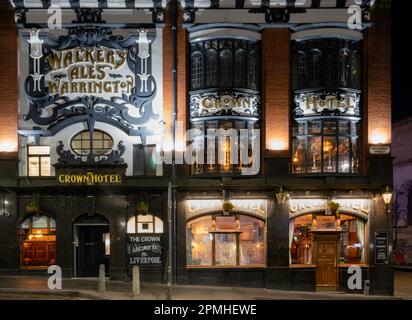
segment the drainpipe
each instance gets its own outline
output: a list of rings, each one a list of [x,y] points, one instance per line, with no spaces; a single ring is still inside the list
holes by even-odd
[[[176,223],[177,213],[177,202],[176,188],[177,182],[176,169],[176,165],[175,161],[176,157],[176,124],[178,113],[177,97],[178,93],[177,71],[178,63],[178,48],[177,50],[178,42],[177,28],[178,26],[178,0],[171,0],[172,8],[171,7],[172,19],[171,27],[172,37],[172,90],[173,94],[172,111],[172,119],[173,141],[173,146],[174,154],[172,166],[172,172],[173,186],[172,190],[173,220],[173,245],[171,249],[173,250],[173,276],[174,282],[176,279],[176,260],[177,256],[176,253],[177,245],[176,247],[177,241],[176,235],[177,229]]]

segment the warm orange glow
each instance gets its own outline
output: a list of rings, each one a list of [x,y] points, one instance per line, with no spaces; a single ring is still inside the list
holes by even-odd
[[[17,143],[11,140],[0,140],[0,152],[16,152],[17,150]]]
[[[390,139],[389,135],[386,130],[382,129],[383,130],[374,130],[371,135],[370,138],[370,143],[373,144],[390,144]]]
[[[287,139],[277,138],[271,138],[273,139],[269,139],[267,143],[267,149],[270,150],[277,151],[288,150],[288,144],[286,140]]]

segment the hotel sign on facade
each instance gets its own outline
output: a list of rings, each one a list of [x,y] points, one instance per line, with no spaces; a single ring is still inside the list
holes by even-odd
[[[327,211],[327,207],[328,199],[291,199],[289,202],[289,213],[291,218],[305,214],[314,212],[319,211]],[[340,211],[345,211],[361,216],[367,217],[370,209],[370,199],[334,199],[333,201],[340,205]]]

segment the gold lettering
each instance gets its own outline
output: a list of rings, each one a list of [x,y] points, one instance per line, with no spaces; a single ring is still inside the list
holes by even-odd
[[[110,85],[112,83],[108,82],[104,82],[103,87],[104,92],[108,93],[112,93],[112,89]]]
[[[104,65],[100,65],[96,67],[97,74],[97,78],[98,80],[102,80],[106,77],[105,70],[104,71],[105,67]]]
[[[73,62],[72,52],[68,52],[65,56],[64,61],[64,68],[68,68]]]
[[[48,84],[49,89],[52,94],[57,94],[59,91],[60,84],[60,80],[56,80],[58,81],[49,81]]]
[[[118,58],[121,59],[117,61],[115,67],[115,69],[120,69],[122,67],[126,60],[126,52],[118,52]]]
[[[61,95],[64,95],[69,92],[69,89],[67,81],[66,83],[65,81],[61,87],[60,92]]]
[[[61,69],[61,54],[58,54],[54,52],[47,56],[47,57],[49,64],[51,67],[53,71],[56,70]]]

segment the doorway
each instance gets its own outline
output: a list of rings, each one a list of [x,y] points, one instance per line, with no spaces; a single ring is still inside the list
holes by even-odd
[[[110,247],[110,236],[108,223],[104,217],[95,217],[95,216],[87,221],[83,218],[75,224],[76,248],[75,252],[76,270],[75,275],[79,277],[97,277],[99,272],[99,266],[103,263],[105,266],[106,274],[109,275]]]
[[[316,276],[316,286],[320,289],[325,289],[336,290],[338,286],[338,270],[337,266],[338,250],[338,246],[339,236],[336,234],[321,234],[317,233],[319,234],[315,234],[315,250]]]

